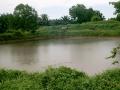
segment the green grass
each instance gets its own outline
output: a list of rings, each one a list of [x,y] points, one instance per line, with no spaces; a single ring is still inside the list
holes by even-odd
[[[59,67],[61,68],[50,68],[45,71],[46,72],[36,73],[28,73],[19,71],[5,70],[0,70],[0,90],[120,90],[120,69],[115,69],[106,71],[103,73],[99,75],[93,76],[91,77],[82,72],[77,71],[69,68],[63,67]]]
[[[96,22],[91,22],[79,24],[70,24],[66,25],[50,26],[43,26],[38,29],[37,29],[35,33],[31,33],[26,31],[27,32],[18,31],[20,30],[16,31],[14,30],[6,32],[7,33],[0,34],[0,42],[2,41],[19,40],[30,40],[41,39],[58,38],[68,37],[75,36],[89,36],[106,37],[119,37],[120,35],[120,22],[116,21],[100,21]],[[68,29],[64,30],[62,30],[62,27],[66,27],[67,25]]]
[[[65,36],[120,36],[120,22],[116,21],[101,21],[97,22],[91,22],[80,24],[71,24],[67,25],[68,28],[67,30],[63,30],[60,28],[67,26],[66,25],[52,26],[48,26],[40,27],[37,31],[38,36],[48,36],[46,37],[55,36],[62,36],[60,37]]]

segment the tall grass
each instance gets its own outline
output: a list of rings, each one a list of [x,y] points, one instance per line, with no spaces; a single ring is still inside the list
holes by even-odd
[[[46,72],[38,73],[33,73],[29,74],[25,72],[18,71],[6,70],[0,70],[0,90],[119,90],[120,88],[120,69],[117,69],[109,70],[99,75],[93,76],[91,77],[87,75],[83,72],[80,72],[69,68],[63,67],[59,67],[61,68],[50,68],[45,71]]]

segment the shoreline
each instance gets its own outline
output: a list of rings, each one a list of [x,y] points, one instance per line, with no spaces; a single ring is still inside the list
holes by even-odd
[[[58,39],[120,39],[120,36],[101,36],[103,37],[99,36],[61,36],[63,37],[59,36],[54,36],[52,37],[40,37],[30,38],[22,39],[16,40],[18,39],[14,40],[0,41],[0,44],[7,44],[16,43],[19,42],[17,43],[25,42],[34,41],[45,40]]]

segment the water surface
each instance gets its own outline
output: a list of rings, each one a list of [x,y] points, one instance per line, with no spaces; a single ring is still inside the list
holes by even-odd
[[[46,40],[34,41],[18,43],[10,44],[6,44],[0,45],[0,68],[15,69],[19,70],[23,70],[27,71],[32,72],[40,71],[45,69],[49,67],[48,66],[58,67],[59,66],[66,66],[80,70],[85,72],[91,75],[94,74],[99,73],[107,69],[109,69],[115,67],[119,67],[119,65],[114,65],[110,64],[113,62],[110,60],[106,60],[106,56],[107,58],[110,54],[110,52],[114,46],[115,48],[119,43],[120,45],[120,38],[70,38],[66,39],[58,39]]]

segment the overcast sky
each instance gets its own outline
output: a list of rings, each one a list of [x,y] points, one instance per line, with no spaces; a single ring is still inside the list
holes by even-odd
[[[100,10],[105,16],[107,18],[113,17],[113,14],[114,10],[113,6],[109,5],[109,2],[114,1],[119,1],[117,0],[0,0],[0,14],[7,13],[12,13],[15,7],[16,6],[21,3],[26,4],[28,4],[37,10],[39,15],[45,13],[46,15],[47,13],[49,17],[53,19],[54,18],[59,18],[64,15],[68,15],[69,13],[69,8],[74,5],[79,4],[83,4],[89,8],[90,7],[94,8],[92,9]]]

